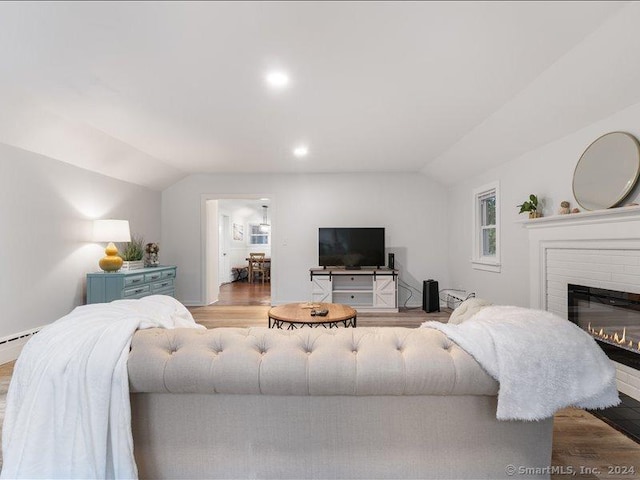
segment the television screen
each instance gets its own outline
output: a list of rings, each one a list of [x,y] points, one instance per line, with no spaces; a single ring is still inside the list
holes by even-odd
[[[358,267],[367,266],[380,267],[385,265],[385,228],[319,228],[319,266],[335,266]]]

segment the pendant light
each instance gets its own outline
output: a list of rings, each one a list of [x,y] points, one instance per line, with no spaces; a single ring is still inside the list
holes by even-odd
[[[259,228],[260,232],[265,233],[271,232],[270,231],[270,224],[268,223],[267,212],[268,207],[265,205],[262,206],[263,210],[263,220],[261,224],[260,222]]]

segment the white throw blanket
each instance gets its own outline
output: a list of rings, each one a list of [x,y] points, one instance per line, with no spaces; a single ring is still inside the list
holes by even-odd
[[[605,408],[619,403],[614,366],[590,335],[571,322],[563,319],[549,312],[508,306],[492,306],[483,309],[461,324],[453,325],[430,321],[421,326],[439,330],[475,358],[478,363],[500,384],[498,396],[497,418],[501,420],[539,420],[552,416],[557,410],[570,406],[592,409]]]
[[[44,328],[26,344],[16,364],[8,393],[2,439],[3,463],[1,478],[137,478],[137,469],[133,455],[127,361],[131,339],[136,330],[155,327],[170,328],[205,328],[196,324],[187,309],[173,298],[166,296],[151,296],[138,300],[121,300],[106,304],[95,304],[78,307],[69,314]]]

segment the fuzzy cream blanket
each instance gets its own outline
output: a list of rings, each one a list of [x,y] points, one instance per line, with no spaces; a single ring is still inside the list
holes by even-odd
[[[490,306],[483,309],[459,325],[445,324],[433,321],[425,322],[421,327],[439,330],[475,358],[478,363],[500,384],[498,396],[497,418],[501,420],[538,420],[553,416],[557,410],[570,406],[591,409],[606,408],[620,403],[616,386],[614,366],[590,335],[571,322],[563,319],[549,312],[510,306]]]
[[[127,364],[130,342],[135,330],[146,328],[205,328],[196,324],[188,310],[172,297],[156,295],[137,300],[121,300],[106,304],[95,304],[78,307],[69,314],[41,330],[25,346],[16,364],[8,393],[2,440],[4,459],[1,478],[62,479],[137,478],[137,468],[134,460]]]

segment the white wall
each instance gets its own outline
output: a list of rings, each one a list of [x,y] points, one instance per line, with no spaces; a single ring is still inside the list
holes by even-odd
[[[206,263],[206,286],[205,303],[210,304],[218,301],[220,283],[219,282],[219,251],[220,247],[219,222],[219,209],[218,200],[208,200],[205,205],[206,228],[205,231],[206,257],[208,260]]]
[[[98,261],[104,254],[104,246],[90,242],[92,218],[120,218],[129,220],[132,232],[143,235],[146,241],[160,241],[160,193],[84,170],[68,164],[0,143],[0,246],[2,269],[0,277],[0,303],[2,310],[0,325],[0,338],[50,323],[84,302],[85,273],[99,270]]]
[[[527,218],[525,214],[519,214],[516,206],[522,203],[533,192],[543,201],[544,216],[556,215],[561,201],[569,200],[572,208],[578,206],[572,194],[572,175],[579,158],[588,145],[602,134],[614,131],[626,131],[640,138],[640,104],[636,104],[577,132],[528,153],[510,162],[451,188],[448,193],[450,218],[449,235],[451,240],[448,252],[451,280],[456,287],[476,292],[479,296],[497,303],[529,306],[529,259],[527,231],[519,221]],[[502,234],[502,273],[495,273],[472,270],[470,262],[472,247],[472,189],[496,180],[500,181]],[[627,202],[637,202],[639,197],[637,190]]]
[[[396,265],[401,271],[401,279],[420,289],[422,279],[437,278],[443,289],[449,282],[446,260],[448,220],[444,187],[419,174],[391,174],[237,175],[193,175],[166,189],[162,195],[162,243],[163,259],[178,265],[177,297],[186,304],[203,304],[202,281],[201,208],[203,196],[231,194],[270,198],[269,218],[272,225],[272,304],[310,300],[309,268],[318,265],[317,236],[319,226],[381,226],[386,228],[386,250],[396,253]],[[415,292],[410,305],[421,305],[421,297]],[[401,290],[401,305],[407,297],[406,291]]]

